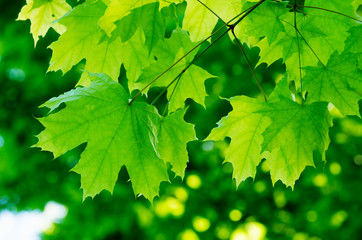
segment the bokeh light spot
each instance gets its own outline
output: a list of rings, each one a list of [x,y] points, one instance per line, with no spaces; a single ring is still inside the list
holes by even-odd
[[[9,79],[14,80],[12,81],[22,82],[24,81],[26,76],[25,72],[21,69],[16,68],[12,68],[7,70]]]
[[[334,162],[330,164],[329,168],[330,172],[334,175],[339,175],[341,172],[341,168],[340,164],[339,164],[335,162]]]
[[[177,199],[173,197],[168,197],[162,199],[155,204],[155,212],[159,217],[164,218],[169,217],[167,216],[172,216],[177,218],[182,216],[183,215],[185,211],[185,207],[184,204]]]
[[[217,238],[222,239],[229,239],[231,232],[229,228],[226,224],[221,224],[217,226],[215,230],[215,234]]]
[[[242,212],[237,209],[233,209],[235,210],[230,211],[229,216],[230,219],[235,222],[239,221],[242,217]]]
[[[5,138],[4,140],[3,136],[0,135],[0,148],[2,148],[5,144]]]
[[[267,188],[266,183],[263,181],[259,181],[255,182],[253,186],[254,186],[254,190],[258,193],[263,193]]]
[[[179,240],[199,240],[199,238],[197,234],[192,230],[191,229],[187,229],[181,233],[178,237]]]
[[[196,218],[195,216],[192,223],[195,230],[199,232],[204,232],[208,230],[210,226],[210,221],[206,218],[200,216],[196,216]]]
[[[337,228],[339,228],[347,218],[348,216],[347,212],[342,210],[341,210],[337,212],[332,215],[330,222],[331,226],[333,226]]]
[[[256,240],[260,240],[264,239],[267,231],[266,227],[262,224],[258,222],[248,222],[245,227],[247,231],[248,237],[248,239]]]
[[[182,187],[177,187],[174,192],[175,195],[177,199],[178,199],[183,202],[186,202],[188,198],[188,192]]]
[[[275,205],[279,208],[283,208],[286,205],[287,201],[286,197],[285,196],[284,192],[276,190],[273,195]]]
[[[354,163],[359,166],[360,165],[362,165],[362,155],[356,155],[354,158]]]
[[[237,229],[232,233],[231,240],[246,240],[248,239],[247,234],[245,231],[246,230],[241,229]]]
[[[212,141],[207,141],[202,144],[202,149],[207,152],[212,150],[214,147],[214,142]]]
[[[188,176],[186,180],[186,183],[190,188],[195,189],[199,189],[201,187],[202,183],[202,182],[199,176],[195,174],[192,174]]]
[[[313,180],[313,184],[318,187],[322,187],[326,186],[326,185],[328,181],[328,179],[326,175],[322,173],[319,173],[319,174],[315,176]]]
[[[311,210],[306,213],[306,217],[309,222],[314,222],[318,219],[318,215],[316,211]]]

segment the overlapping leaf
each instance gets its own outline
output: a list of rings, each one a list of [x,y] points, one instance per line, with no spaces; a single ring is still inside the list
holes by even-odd
[[[275,41],[280,33],[286,31],[283,22],[283,16],[289,12],[289,9],[287,9],[287,2],[277,2],[268,0],[263,3],[257,8],[249,14],[241,24],[236,28],[237,36],[242,39],[246,36],[252,36],[258,39],[265,36],[269,44]],[[243,6],[244,10],[248,9],[256,3],[248,3]]]
[[[146,6],[148,4],[153,6],[153,12],[149,13],[154,16],[150,17],[153,19],[149,24],[143,26],[150,28],[149,34],[156,34],[162,30],[163,20],[158,17],[159,13],[158,12],[159,8],[165,7],[173,3],[178,3],[183,1],[181,0],[122,0],[111,0],[106,10],[104,15],[99,20],[99,26],[106,32],[109,37],[111,37],[112,33],[117,27],[116,22],[122,19],[127,16],[135,9]],[[149,48],[152,49],[152,46],[156,44],[152,42],[149,44]],[[144,18],[138,19],[136,21],[142,20],[146,17],[142,17]],[[162,38],[164,33],[162,33],[161,38]],[[156,38],[152,40],[156,40]]]
[[[168,94],[168,98],[171,99],[169,105],[169,111],[172,112],[179,108],[183,108],[184,102],[187,98],[191,98],[204,106],[204,99],[207,94],[205,89],[204,80],[214,77],[206,71],[199,67],[192,65],[183,73],[179,79],[175,79],[192,61],[196,53],[198,48],[179,62],[175,67],[166,72],[167,69],[175,62],[179,61],[184,55],[198,44],[190,41],[190,38],[186,32],[179,29],[174,31],[170,38],[166,40],[164,44],[160,44],[154,49],[153,54],[159,59],[156,63],[152,64],[144,70],[137,82],[145,85],[151,82],[163,73],[164,73],[152,86],[168,86],[172,81],[176,80],[171,88],[169,88]]]
[[[290,80],[294,80],[299,84],[300,78],[299,67],[299,55],[301,60],[301,66],[317,66],[319,61],[326,64],[332,54],[336,51],[340,53],[344,50],[344,45],[345,41],[349,35],[348,30],[357,22],[353,20],[329,11],[307,7],[303,8],[303,13],[298,13],[291,12],[287,14],[283,14],[278,20],[284,25],[285,32],[280,33],[272,44],[265,39],[256,45],[261,49],[261,56],[260,63],[265,62],[269,64],[278,59],[282,58],[286,65]],[[351,0],[346,1],[306,1],[305,6],[317,7],[353,16],[353,8],[351,4]],[[253,35],[261,36],[264,32],[254,33]],[[297,32],[294,25],[294,18],[298,30]]]
[[[65,26],[58,22],[56,20],[64,16],[67,12],[71,10],[71,6],[67,4],[65,0],[27,0],[27,4],[22,8],[17,20],[25,20],[30,19],[31,23],[31,28],[30,32],[33,34],[34,41],[35,46],[40,36],[45,36],[50,27],[51,27],[61,35],[65,30]]]
[[[188,0],[183,24],[183,28],[189,31],[192,41],[198,41],[206,39],[210,35],[216,24],[219,18],[213,14],[209,9],[213,10],[225,23],[237,16],[241,12],[242,6],[242,0],[231,0],[227,1],[219,0],[205,0],[201,1],[203,4],[196,0]],[[207,7],[203,6],[206,5]]]
[[[245,96],[241,96],[230,99],[233,109],[228,116],[224,118],[218,123],[218,127],[213,130],[206,140],[211,140],[218,141],[222,140],[226,137],[230,137],[231,141],[230,145],[226,153],[225,162],[231,162],[234,168],[233,177],[236,180],[237,186],[248,177],[254,178],[256,173],[256,168],[262,159],[261,154],[261,145],[263,141],[262,133],[269,126],[270,122],[269,118],[255,112],[261,109],[266,104],[254,99],[249,98]]]
[[[327,108],[327,103],[314,103],[301,105],[287,98],[281,97],[279,102],[269,104],[263,109],[257,112],[267,116],[271,119],[272,123],[263,133],[264,139],[262,146],[263,151],[271,152],[267,159],[271,172],[271,176],[273,183],[280,180],[288,186],[294,187],[294,183],[299,178],[302,171],[308,166],[314,166],[313,156],[313,152],[316,151],[321,155],[323,160],[325,160],[325,151],[327,150],[330,141],[328,135],[329,129],[332,125],[332,121]]]
[[[331,57],[326,66],[320,65],[316,67],[309,67],[305,68],[306,76],[304,80],[305,88],[308,92],[308,98],[313,101],[321,101],[332,102],[339,110],[342,114],[351,115],[359,115],[359,107],[358,102],[361,98],[362,88],[362,74],[361,70],[357,69],[357,57],[353,54],[345,54],[339,55],[336,53]]]
[[[226,154],[225,161],[232,163],[234,168],[233,178],[235,178],[238,185],[248,177],[255,177],[256,169],[262,158],[262,154],[266,158],[271,170],[271,176],[273,183],[280,180],[288,186],[293,188],[294,184],[306,166],[314,166],[313,155],[315,151],[319,153],[324,161],[324,156],[329,144],[328,130],[332,123],[327,107],[327,103],[314,103],[301,105],[293,101],[287,87],[287,80],[283,79],[270,97],[270,103],[264,103],[253,100],[243,96],[231,99],[233,109],[228,116],[222,119],[219,124],[218,128],[213,130],[207,140],[221,140],[228,136],[231,137],[231,142]]]
[[[67,27],[67,31],[56,41],[50,47],[53,51],[49,69],[50,71],[62,70],[64,73],[70,70],[72,66],[76,64],[83,59],[86,59],[85,71],[90,72],[96,72],[108,74],[113,79],[118,79],[121,65],[123,62],[127,72],[127,76],[131,79],[137,79],[141,70],[153,62],[148,50],[143,46],[147,43],[147,39],[144,35],[144,31],[137,30],[137,26],[133,29],[129,30],[127,35],[118,35],[111,38],[104,34],[103,30],[98,25],[98,20],[104,13],[107,6],[101,1],[95,2],[87,2],[75,8],[66,16],[59,21]],[[132,13],[130,17],[139,17],[145,21],[143,30],[147,28],[147,21],[152,21],[152,14],[154,5],[147,5],[147,6]],[[85,86],[89,86],[90,81],[86,73],[81,76],[79,84]],[[129,17],[123,21],[119,23],[119,28],[124,30],[130,26],[129,21]],[[149,39],[155,39],[153,35],[149,35]],[[165,35],[161,32],[153,34]],[[153,28],[147,32],[154,32]],[[146,20],[149,15],[150,19]]]

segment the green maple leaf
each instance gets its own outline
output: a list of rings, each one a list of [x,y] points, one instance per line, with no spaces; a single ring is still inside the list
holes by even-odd
[[[126,70],[127,78],[129,82],[129,88],[132,89],[138,88],[137,84],[131,85],[133,83],[139,78],[142,73],[142,71],[155,61],[153,56],[149,54],[149,50],[144,47],[146,39],[143,32],[139,28],[136,32],[131,39],[125,42],[122,47],[122,59],[124,66]]]
[[[189,37],[185,31],[178,29],[173,32],[170,39],[165,40],[165,43],[159,45],[154,49],[153,53],[159,60],[155,63],[144,69],[143,73],[137,81],[136,85],[132,84],[130,86],[143,86],[154,80],[174,63],[183,57],[186,52],[198,44],[191,42]],[[204,99],[207,94],[205,89],[204,82],[206,79],[215,77],[199,67],[192,65],[184,72],[179,80],[171,86],[167,94],[169,100],[170,98],[169,107],[169,111],[172,112],[179,108],[184,108],[184,102],[187,98],[191,98],[204,106]],[[179,62],[176,66],[161,76],[152,86],[168,86],[191,62],[197,52],[196,48],[192,53]],[[137,85],[138,83],[142,85]]]
[[[57,42],[53,43],[50,47],[53,51],[53,53],[49,69],[51,71],[62,70],[64,73],[70,70],[72,66],[76,64],[85,57],[86,63],[84,70],[87,72],[93,72],[104,73],[108,75],[113,79],[118,79],[122,62],[127,70],[127,76],[134,81],[138,78],[141,73],[140,71],[154,61],[151,57],[148,50],[143,46],[148,43],[141,29],[132,31],[126,40],[122,39],[121,36],[109,38],[98,26],[98,20],[104,13],[106,5],[100,1],[93,3],[86,3],[77,7],[60,21],[67,27],[67,31],[61,36]],[[90,82],[87,73],[83,73],[78,84],[84,86],[89,86]],[[145,18],[154,6],[148,5],[142,11],[142,18],[145,22]]]
[[[284,24],[285,32],[280,33],[273,43],[269,43],[266,38],[256,44],[261,50],[260,54],[261,58],[259,64],[263,62],[270,64],[278,59],[282,58],[286,65],[290,80],[295,80],[298,86],[300,85],[299,60],[299,54],[301,59],[301,67],[318,65],[319,60],[326,64],[332,54],[337,50],[340,54],[344,49],[344,45],[345,41],[349,35],[348,31],[352,26],[356,24],[353,20],[324,10],[309,8],[303,8],[304,13],[298,13],[294,16],[293,11],[287,14],[283,14],[278,20]],[[333,11],[340,11],[353,15],[353,9],[351,5],[351,1],[341,1],[337,3],[333,1],[308,1],[305,5],[311,4],[309,6],[326,8]],[[295,16],[298,30],[298,38],[294,25],[294,18]],[[253,34],[259,36],[265,32],[260,32],[259,35],[256,33]],[[302,77],[306,74],[302,70]]]
[[[212,140],[217,141],[224,140],[225,137],[230,137],[231,141],[230,145],[226,153],[225,162],[231,162],[234,168],[233,177],[236,180],[237,186],[248,177],[254,178],[256,173],[256,168],[262,159],[261,152],[261,145],[263,141],[263,136],[261,135],[264,131],[271,123],[269,118],[260,114],[254,113],[264,107],[265,103],[245,96],[239,96],[230,99],[233,109],[230,113],[219,122],[217,128],[213,129],[211,133],[206,140]]]
[[[346,41],[345,43],[345,47],[344,52],[347,53],[353,53],[358,59],[358,67],[361,71],[362,69],[362,65],[360,59],[361,61],[362,53],[362,40],[360,36],[362,35],[362,25],[360,25],[350,29],[350,35]]]
[[[197,0],[188,0],[184,19],[183,24],[183,28],[189,31],[192,41],[198,41],[206,39],[212,32],[218,20],[218,18],[208,9],[204,6]],[[203,0],[202,2],[211,9],[219,15],[223,21],[227,22],[232,19],[240,13],[242,8],[242,1],[238,0],[231,0],[227,1],[221,0]]]
[[[94,52],[93,49],[102,50],[103,56],[107,56],[108,45],[105,43],[98,47],[100,40],[103,35],[100,29],[97,25],[98,20],[104,13],[106,6],[101,0],[94,3],[85,2],[85,3],[76,7],[66,16],[62,18],[59,22],[67,27],[67,31],[63,34],[62,34],[58,40],[50,45],[53,52],[52,58],[51,58],[49,70],[54,71],[60,70],[64,73],[70,70],[72,66],[76,64],[84,58],[90,58],[95,57],[97,60],[99,52]],[[107,74],[114,75],[109,73]]]
[[[264,140],[262,144],[262,149],[267,152],[266,157],[271,170],[271,176],[273,183],[280,180],[288,186],[294,187],[294,184],[306,166],[314,166],[313,156],[313,152],[316,151],[321,154],[323,160],[325,160],[325,151],[327,150],[330,141],[328,135],[329,127],[332,127],[332,120],[328,112],[327,103],[314,103],[301,105],[289,99],[278,95],[279,101],[267,104],[263,109],[256,112],[258,113],[267,116],[271,119],[272,123],[263,133]]]
[[[158,145],[161,158],[169,160],[167,161],[172,165],[172,169],[177,176],[184,177],[186,167],[188,160],[188,156],[187,152],[186,145],[189,142],[197,139],[195,133],[194,129],[192,125],[184,121],[184,115],[187,110],[179,110],[167,116],[161,120],[159,131],[159,141]]]
[[[130,177],[135,194],[141,194],[151,200],[158,194],[160,182],[168,180],[165,161],[161,160],[158,150],[158,125],[163,124],[164,129],[169,129],[169,122],[175,122],[172,116],[170,120],[166,119],[165,123],[161,123],[161,117],[155,108],[144,103],[136,102],[129,105],[129,96],[120,84],[102,75],[96,75],[96,79],[89,88],[80,88],[53,99],[44,105],[52,109],[58,106],[60,102],[66,103],[66,107],[60,111],[39,120],[46,129],[38,135],[39,141],[35,146],[40,147],[44,150],[51,151],[57,157],[87,141],[87,146],[82,154],[79,163],[72,169],[81,175],[81,183],[84,190],[84,197],[96,195],[104,189],[112,192],[120,170],[124,164]],[[179,175],[182,166],[176,166]],[[167,133],[160,133],[166,136]]]
[[[332,102],[339,110],[342,114],[349,115],[360,115],[358,102],[361,98],[362,88],[362,74],[361,70],[357,69],[357,55],[350,53],[345,53],[341,55],[335,53],[331,57],[326,66],[320,65],[316,67],[309,67],[305,68],[306,74],[304,81],[305,90],[308,90],[308,99],[312,101],[321,101]]]
[[[270,1],[266,1],[253,11],[246,17],[242,27],[245,34],[256,38],[260,38],[265,36],[270,44],[276,40],[280,32],[286,32],[285,27],[283,23],[283,15],[288,14],[289,11],[286,7],[288,2],[277,2],[269,0]],[[244,9],[247,9],[255,4],[255,3],[244,4]]]
[[[35,46],[40,36],[45,36],[49,29],[51,27],[61,35],[65,30],[65,26],[58,22],[55,21],[63,16],[72,9],[69,4],[67,4],[65,0],[27,0],[27,4],[22,8],[17,20],[24,20],[30,19],[31,23],[31,32],[33,36]]]
[[[130,14],[131,10],[140,7],[147,4],[156,2],[156,0],[110,0],[110,2],[105,12],[104,16],[102,16],[99,20],[99,25],[110,37],[112,32],[116,27],[117,26],[113,23],[121,19]]]
[[[167,6],[173,3],[178,3],[182,1],[178,0],[168,1],[162,0],[161,1],[155,0],[111,0],[104,14],[99,20],[99,25],[107,34],[110,37],[114,35],[114,30],[116,35],[120,35],[119,31],[131,31],[135,31],[135,28],[140,27],[143,29],[146,36],[146,44],[150,50],[157,44],[157,42],[163,39],[165,32],[165,25],[163,16],[159,11],[159,9]],[[133,20],[121,28],[121,30],[116,30],[120,28],[118,22],[126,17]],[[124,36],[126,34],[120,33]],[[127,39],[123,39],[124,42]]]
[[[298,41],[295,33],[280,33],[277,39],[269,46],[267,39],[265,38],[256,44],[260,49],[260,59],[258,65],[262,63],[266,63],[269,65],[278,60],[278,59],[282,59],[286,66],[287,71],[289,80],[294,80],[298,86],[300,82],[299,64]],[[299,38],[300,47],[299,47],[302,66],[306,65],[317,66],[318,60],[308,46],[304,44],[301,44],[301,39]]]

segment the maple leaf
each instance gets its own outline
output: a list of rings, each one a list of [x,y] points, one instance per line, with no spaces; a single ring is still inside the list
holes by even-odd
[[[142,6],[147,4],[157,2],[154,0],[111,0],[105,12],[104,16],[102,16],[99,20],[99,26],[109,35],[107,36],[111,36],[112,31],[116,28],[116,25],[113,23],[123,18],[129,14],[131,10]]]
[[[93,72],[104,73],[108,75],[113,79],[118,79],[122,62],[127,70],[127,77],[134,81],[139,77],[141,70],[154,61],[151,57],[148,50],[143,47],[147,42],[142,30],[136,28],[135,31],[131,31],[128,39],[122,42],[121,36],[115,36],[111,38],[104,34],[98,25],[98,20],[104,13],[106,5],[100,1],[93,3],[85,3],[75,8],[68,15],[60,20],[67,27],[67,31],[56,41],[50,47],[53,51],[49,71],[62,70],[64,73],[70,70],[72,66],[76,64],[85,57],[86,63],[84,70],[87,72]],[[87,73],[83,73],[78,85],[87,86],[91,84]],[[153,6],[148,5],[141,11],[144,20],[148,13],[152,11]],[[121,26],[129,25],[127,21],[121,23]]]
[[[333,103],[343,115],[360,115],[358,101],[360,100],[362,91],[362,74],[361,70],[357,69],[357,55],[350,53],[345,53],[341,55],[335,53],[331,57],[326,66],[320,65],[316,67],[307,67],[304,69],[306,73],[304,80],[304,87],[308,92],[308,99],[312,101],[324,101]]]
[[[186,110],[178,111],[162,119],[155,107],[142,102],[135,102],[129,104],[130,97],[119,83],[114,81],[104,74],[90,74],[93,83],[87,88],[78,88],[52,99],[41,106],[49,108],[51,112],[62,103],[66,103],[66,107],[58,112],[39,119],[46,129],[37,136],[39,140],[35,146],[53,153],[55,158],[84,143],[88,143],[79,162],[72,170],[81,175],[81,185],[84,190],[84,199],[88,196],[93,197],[104,189],[112,192],[122,166],[125,166],[130,177],[135,195],[141,194],[151,201],[158,195],[159,186],[162,181],[169,181],[166,164],[168,161],[172,166],[172,170],[179,176],[183,177],[188,159],[186,146],[188,142],[196,139],[192,125],[184,122],[183,117]]]
[[[262,159],[261,152],[261,145],[263,141],[262,133],[271,123],[269,118],[255,112],[261,109],[266,103],[244,96],[238,96],[230,99],[233,110],[226,117],[222,118],[218,124],[218,127],[213,129],[210,135],[204,140],[212,140],[217,141],[224,140],[225,137],[230,137],[231,139],[230,145],[226,152],[225,161],[232,163],[234,169],[233,174],[233,178],[235,178],[237,186],[248,177],[254,178],[256,174],[256,168]]]
[[[161,158],[166,159],[172,165],[172,169],[177,176],[184,177],[186,167],[188,160],[188,156],[186,147],[188,142],[192,141],[197,139],[192,124],[186,123],[184,120],[184,116],[186,109],[175,112],[167,116],[161,120],[159,130],[159,141],[158,146]]]
[[[349,34],[348,30],[357,23],[353,20],[324,10],[311,8],[303,8],[303,13],[296,12],[295,16],[293,11],[288,14],[284,14],[278,19],[284,24],[285,32],[280,33],[273,43],[269,43],[266,38],[256,44],[261,50],[259,64],[264,62],[269,65],[273,62],[282,58],[286,65],[290,80],[294,80],[298,86],[300,85],[299,56],[301,60],[301,67],[310,66],[317,66],[319,61],[326,63],[332,54],[336,51],[340,53],[344,50],[344,43]],[[338,12],[341,10],[347,13],[353,12],[350,0],[348,1],[341,1],[337,3],[333,1],[314,1],[306,2],[306,5],[328,7],[327,9]],[[254,32],[254,35],[260,36],[265,32]],[[296,31],[294,24],[294,18],[298,30]],[[302,70],[302,77],[306,74]]]
[[[102,33],[97,25],[98,20],[104,13],[106,6],[102,1],[96,1],[98,2],[90,3],[86,2],[76,7],[66,16],[62,18],[59,22],[67,27],[67,31],[59,37],[58,41],[54,42],[50,46],[53,52],[49,67],[49,71],[55,71],[60,70],[64,73],[70,70],[72,66],[76,64],[83,59],[94,54],[98,56],[99,52],[91,51],[96,47],[98,51],[103,49],[103,56],[107,56],[106,52],[107,52],[108,45],[105,43],[98,47],[97,46],[102,36]],[[113,74],[106,72],[113,77]]]
[[[179,3],[183,1],[179,0],[160,0],[162,1],[154,0],[111,0],[106,10],[104,15],[99,20],[99,26],[106,32],[109,37],[111,37],[112,33],[117,27],[116,22],[122,19],[130,14],[134,10],[138,8],[143,7],[150,5],[154,6],[153,8],[153,12],[150,12],[151,16],[153,13],[153,21],[149,21],[151,23],[143,26],[150,28],[150,33],[156,33],[160,28],[157,26],[163,25],[157,17],[159,13],[159,9],[167,6],[173,3]],[[141,19],[136,19],[142,21],[142,17]]]
[[[108,78],[103,77],[97,81],[94,81],[90,87],[72,91],[67,93],[73,97],[62,96],[61,102],[65,102],[67,106],[59,112],[40,119],[46,129],[38,136],[39,141],[35,146],[40,147],[44,150],[51,151],[57,157],[87,141],[87,146],[82,154],[79,163],[72,169],[81,175],[81,183],[84,190],[84,199],[88,196],[94,196],[104,189],[112,192],[120,170],[122,166],[126,166],[135,194],[141,194],[151,200],[157,195],[160,182],[168,180],[166,165],[157,152],[157,127],[160,123],[161,118],[155,108],[144,103],[135,102],[129,105],[129,97],[121,85]],[[50,106],[56,106],[53,100]]]
[[[24,20],[30,19],[31,23],[31,32],[33,36],[35,46],[40,36],[45,36],[49,29],[51,27],[61,35],[65,30],[65,26],[58,22],[56,20],[64,16],[67,12],[71,10],[71,5],[67,4],[65,0],[27,0],[27,4],[22,8],[17,20]]]
[[[269,0],[270,1],[266,1],[253,11],[247,16],[237,32],[242,30],[245,35],[249,36],[253,36],[258,39],[265,36],[269,44],[270,44],[276,40],[280,32],[286,32],[285,27],[283,21],[283,15],[288,14],[289,10],[286,7],[288,2],[277,2]],[[247,9],[255,4],[248,3],[243,6],[244,9]]]
[[[274,185],[279,179],[288,186],[294,187],[294,184],[306,166],[314,166],[313,153],[315,151],[319,152],[323,160],[325,160],[325,151],[327,150],[330,141],[328,135],[329,127],[332,127],[332,120],[327,107],[327,103],[320,103],[322,102],[301,105],[283,96],[279,96],[279,101],[267,104],[264,108],[256,112],[257,113],[268,116],[271,119],[272,123],[263,133],[264,140],[261,148],[269,153],[265,155],[269,166],[270,166],[271,176]]]
[[[137,29],[142,29],[146,39],[145,44],[148,48],[150,53],[155,45],[163,41],[165,34],[165,18],[162,13],[158,9],[158,3],[151,3],[134,9],[130,11],[130,14],[115,22],[114,25],[116,26],[111,35],[111,39],[121,38],[123,42],[127,41],[133,36]]]

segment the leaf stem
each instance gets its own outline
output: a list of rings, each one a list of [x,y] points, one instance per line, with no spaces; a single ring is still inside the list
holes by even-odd
[[[226,25],[228,24],[214,11],[209,7],[202,2],[201,0],[196,0],[206,8],[220,20]]]
[[[336,11],[323,8],[311,6],[306,6],[298,5],[296,4],[297,7],[308,8],[321,10],[337,14],[351,19],[359,22],[362,22],[362,20],[360,20],[358,19],[347,15]]]
[[[179,74],[170,82],[167,86],[155,99],[151,104],[152,106],[159,98],[175,81],[179,81],[181,78],[181,77],[188,69],[189,68],[207,51],[218,41],[226,34],[229,32],[229,29],[224,32],[207,47],[194,58]],[[169,101],[170,101],[173,94],[171,94]]]
[[[251,64],[243,47],[240,41],[236,36],[234,30],[234,29],[231,30],[233,35],[234,36],[237,43],[237,44],[241,50],[245,58],[252,73],[255,79],[262,94],[264,98],[265,102],[267,102],[267,98],[263,89],[261,85],[253,68]]]
[[[321,60],[315,51],[310,45],[303,35],[298,28],[295,28],[294,25],[286,21],[282,20],[285,23],[289,25],[296,30],[297,30],[297,31],[302,38],[304,42],[305,42],[308,47],[312,52],[314,55],[323,66],[326,67],[326,66]]]
[[[173,64],[158,76],[149,83],[136,94],[128,104],[131,105],[138,96],[145,90],[166,73],[170,70],[192,52],[204,43],[214,36],[226,26],[228,27],[228,30],[218,37],[217,40],[218,40],[227,33],[231,30],[235,28],[235,26],[239,23],[255,9],[264,2],[267,0],[261,0],[261,1],[239,14],[230,20],[205,39],[199,43],[185,54],[184,56],[179,59]],[[228,25],[238,17],[240,17],[236,22],[230,25]],[[209,49],[210,46],[214,44],[216,40],[207,48],[205,50]],[[198,58],[193,60],[190,64],[191,65],[194,61],[198,59]],[[185,71],[183,69],[183,71],[181,73]],[[187,70],[189,67],[188,65]]]
[[[167,86],[151,103],[152,106],[165,92],[176,80],[178,82],[177,83],[170,97],[169,101],[170,101],[176,88],[178,83],[180,80],[182,75],[186,72],[189,67],[193,64],[213,45],[218,41],[226,34],[230,31],[232,31],[235,38],[237,39],[235,35],[234,30],[235,26],[239,23],[257,7],[265,1],[266,0],[261,0],[261,1],[249,8],[245,10],[229,21],[220,28],[209,37],[207,39],[211,38],[216,33],[220,31],[223,27],[228,26],[228,29],[223,33],[206,48],[189,63],[180,73],[180,74],[175,77]],[[227,25],[234,20],[242,14],[244,14],[238,21],[231,25]],[[258,79],[257,81],[266,101],[267,101],[265,94],[260,85]],[[133,98],[132,100],[129,104],[133,103]],[[135,99],[137,96],[136,94]]]
[[[299,34],[308,47],[312,52],[314,55],[323,66],[325,69],[326,67],[327,66],[323,63],[314,50],[307,41],[297,27],[296,30]]]
[[[298,50],[298,55],[299,67],[300,81],[300,85],[302,101],[302,105],[304,104],[303,89],[302,71],[302,69],[301,64],[302,66],[301,59],[300,44],[299,40],[299,36],[296,18],[296,11],[294,11],[294,26],[296,33],[297,42]],[[294,4],[294,8],[296,9],[297,4]]]
[[[130,106],[136,98],[145,90],[150,86],[156,81],[169,71],[176,65],[180,62],[191,53],[205,42],[212,38],[214,36],[219,32],[226,26],[236,19],[237,18],[242,15],[250,9],[253,7],[251,7],[239,14],[229,21],[222,26],[209,36],[207,38],[200,42],[174,63],[168,68],[159,75],[149,83],[136,94],[129,103]],[[262,0],[264,1],[266,0]]]

